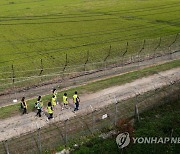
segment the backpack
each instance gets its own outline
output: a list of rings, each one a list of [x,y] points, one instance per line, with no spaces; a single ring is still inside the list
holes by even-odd
[[[37,109],[37,102],[35,102],[35,104],[34,108]]]
[[[24,107],[21,101],[21,109],[25,108]]]

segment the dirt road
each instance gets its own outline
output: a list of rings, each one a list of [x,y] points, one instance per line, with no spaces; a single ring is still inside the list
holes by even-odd
[[[73,110],[73,104],[71,99],[70,102],[70,109],[66,109],[61,111],[61,109],[60,105],[57,105],[56,110],[55,108],[54,115],[55,119],[49,122],[49,123],[61,120],[65,120],[68,118],[74,117],[78,114],[88,113],[95,109],[96,108],[100,108],[108,105],[115,102],[114,97],[116,97],[118,101],[123,100],[132,97],[139,93],[140,94],[147,92],[154,89],[155,88],[159,88],[172,82],[180,80],[180,68],[170,70],[166,71],[144,78],[136,80],[130,83],[125,84],[120,86],[111,87],[100,91],[96,93],[87,95],[82,95],[80,96],[81,100],[80,109],[78,112],[74,113],[72,112]],[[0,122],[0,141],[6,140],[12,137],[18,136],[24,133],[37,129],[37,127],[42,127],[48,124],[46,121],[47,118],[45,114],[40,118],[36,117],[36,113],[32,112],[24,116],[19,115],[8,119],[2,120]]]

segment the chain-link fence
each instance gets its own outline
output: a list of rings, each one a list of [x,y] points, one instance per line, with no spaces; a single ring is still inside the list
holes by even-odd
[[[161,88],[154,87],[154,90],[144,93],[140,94],[136,91],[133,96],[128,96],[130,97],[123,100],[119,100],[123,94],[115,93],[111,96],[113,101],[111,104],[106,106],[102,108],[94,109],[92,107],[92,111],[83,115],[82,114],[66,120],[52,123],[42,128],[37,125],[37,129],[35,131],[1,142],[0,143],[0,153],[4,154],[5,153],[15,154],[30,153],[44,153],[48,151],[54,152],[58,146],[65,145],[70,144],[68,143],[74,144],[78,143],[82,136],[83,137],[88,136],[92,134],[100,132],[104,129],[115,127],[119,120],[127,118],[133,118],[137,122],[141,120],[141,113],[145,111],[158,105],[162,105],[163,103],[170,102],[175,100],[179,100],[180,96],[180,81],[171,81],[170,79],[159,74],[163,80],[166,80],[167,85]]]

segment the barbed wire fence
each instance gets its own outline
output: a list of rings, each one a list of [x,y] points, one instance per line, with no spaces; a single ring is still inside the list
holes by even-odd
[[[12,93],[24,87],[23,90],[25,90],[35,85],[39,85],[39,86],[50,83],[56,83],[56,88],[62,88],[74,84],[86,82],[91,80],[97,78],[117,73],[126,72],[146,65],[155,63],[165,59],[167,60],[176,58],[176,56],[173,57],[172,55],[179,52],[180,46],[180,40],[179,34],[170,36],[157,38],[155,39],[145,39],[142,41],[129,41],[122,45],[116,48],[112,44],[107,47],[106,52],[102,52],[103,57],[101,61],[92,61],[92,52],[86,50],[85,58],[80,59],[85,61],[81,64],[71,66],[69,57],[67,53],[65,53],[64,66],[52,67],[46,67],[43,59],[39,59],[39,64],[35,61],[34,64],[40,67],[36,69],[29,69],[21,70],[21,65],[17,66],[14,64],[12,64],[11,69],[5,71],[1,71],[0,76],[0,90],[2,94],[4,94],[4,90],[9,88],[12,89]],[[28,68],[32,68],[30,65]]]
[[[82,138],[96,134],[100,133],[104,130],[109,130],[117,126],[122,119],[134,119],[134,122],[137,123],[141,120],[141,114],[145,111],[165,103],[172,102],[180,99],[180,81],[175,78],[169,78],[157,72],[156,73],[159,77],[167,83],[167,85],[160,88],[157,84],[151,91],[143,93],[142,91],[137,91],[137,89],[133,89],[130,93],[126,94],[126,92],[119,93],[115,93],[112,95],[106,95],[103,99],[111,98],[112,103],[102,108],[94,108],[90,105],[88,110],[90,111],[84,115],[78,115],[69,119],[65,119],[64,121],[60,121],[53,123],[51,123],[47,126],[41,128],[41,126],[37,124],[37,128],[35,131],[24,134],[17,137],[0,142],[0,153],[2,154],[7,153],[11,154],[18,153],[42,153],[50,151],[56,151],[57,147],[64,145],[72,145],[80,143]],[[127,97],[123,96],[127,95]],[[101,100],[97,100],[100,102]]]
[[[81,84],[104,77],[139,69],[149,65],[155,64],[161,62],[178,58],[180,46],[180,34],[170,36],[157,38],[155,39],[148,39],[141,41],[133,41],[124,42],[123,47],[122,45],[116,48],[111,45],[102,50],[103,61],[94,62],[92,57],[93,53],[88,50],[84,56],[82,65],[77,64],[72,67],[70,63],[71,60],[67,53],[64,54],[64,66],[60,67],[46,67],[43,59],[39,59],[39,68],[35,69],[23,70],[17,68],[21,66],[12,65],[9,72],[8,69],[0,74],[4,78],[0,78],[0,94],[4,96],[1,98],[2,104],[5,103],[10,102],[15,99],[21,99],[21,97],[25,95],[27,99],[33,97],[37,95],[43,95],[52,90],[52,88],[56,88],[58,90],[74,85]],[[30,93],[25,93],[32,87],[40,87],[41,89],[36,88]],[[7,92],[12,94],[11,97],[5,97]],[[23,91],[21,95],[16,92]],[[41,86],[44,86],[45,84],[46,88],[42,89]],[[34,64],[38,66],[38,62],[34,62]],[[11,89],[5,92],[4,91],[5,89]]]

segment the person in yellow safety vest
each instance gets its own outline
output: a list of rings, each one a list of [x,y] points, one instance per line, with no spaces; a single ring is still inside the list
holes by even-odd
[[[56,104],[58,104],[57,97],[57,92],[55,88],[53,90],[53,95],[55,99]]]
[[[56,102],[55,95],[53,95],[52,98],[51,102],[53,107],[56,106]]]
[[[66,109],[68,105],[68,100],[67,93],[64,93],[63,100],[63,104]],[[62,108],[63,110],[63,107]]]
[[[23,109],[23,113],[21,114],[27,114],[27,104],[25,100],[25,97],[23,97],[21,101],[21,108]]]
[[[50,102],[48,102],[48,104],[47,108],[49,116],[48,117],[47,121],[50,119],[54,119],[53,116],[53,112],[52,103]]]
[[[77,94],[77,91],[75,91],[75,94],[73,96],[73,101],[75,105],[74,111],[79,110],[79,105],[80,99]]]
[[[41,96],[39,96],[37,102],[35,106],[37,109],[37,115],[36,116],[40,115],[38,116],[41,117],[41,115],[43,103],[41,99]]]

